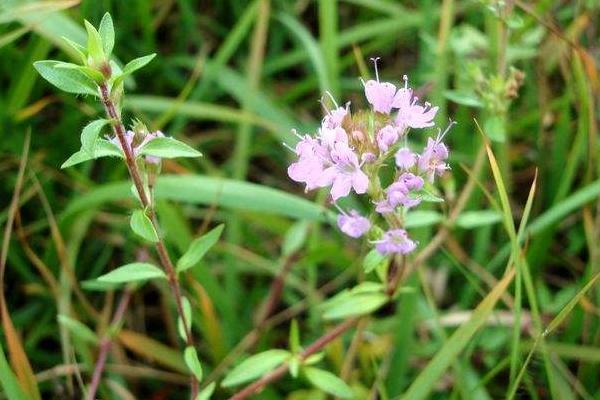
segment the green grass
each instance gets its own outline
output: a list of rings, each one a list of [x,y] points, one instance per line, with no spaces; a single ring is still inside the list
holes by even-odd
[[[600,398],[600,341],[600,186],[598,33],[600,6],[593,1],[514,2],[514,9],[493,13],[494,0],[397,1],[387,0],[242,1],[142,0],[66,1],[0,0],[0,199],[0,216],[7,260],[2,266],[6,310],[0,331],[0,399],[67,398],[88,382],[97,350],[57,322],[58,313],[79,321],[101,336],[121,294],[84,290],[76,282],[92,279],[148,251],[128,230],[131,200],[125,167],[109,157],[62,171],[59,167],[79,146],[79,132],[102,108],[90,99],[57,92],[34,71],[32,63],[45,58],[72,61],[76,57],[61,37],[84,42],[83,18],[97,24],[106,10],[112,13],[117,32],[116,59],[125,61],[154,51],[158,57],[126,85],[125,121],[135,114],[149,125],[185,141],[206,154],[200,159],[167,162],[158,189],[158,211],[172,256],[180,256],[195,237],[220,223],[226,223],[225,236],[181,282],[193,306],[198,351],[207,381],[221,381],[228,370],[250,355],[270,348],[286,348],[291,319],[297,319],[304,346],[331,327],[321,317],[319,305],[336,293],[366,279],[360,267],[366,249],[333,229],[322,194],[305,192],[285,175],[291,155],[281,142],[293,143],[292,127],[303,133],[314,132],[322,116],[320,97],[329,90],[340,104],[349,99],[355,109],[364,106],[359,78],[372,74],[369,57],[381,57],[379,77],[400,84],[405,73],[422,98],[440,106],[437,122],[443,127],[449,117],[458,123],[448,136],[452,169],[441,185],[448,204],[425,209],[411,229],[423,249],[435,242],[439,231],[448,232],[405,285],[412,287],[393,304],[359,324],[362,335],[348,334],[328,347],[320,366],[344,378],[362,399],[375,392],[383,399]],[[100,398],[121,399],[129,392],[137,398],[186,399],[187,381],[175,324],[175,312],[167,286],[154,282],[135,291],[109,362]],[[252,333],[271,286],[290,258],[285,247],[299,240],[279,304],[257,338]],[[305,381],[286,377],[265,389],[258,398],[320,399]],[[514,98],[497,104],[497,81],[513,77],[513,67],[526,75]],[[307,241],[292,237],[300,227],[310,227]],[[217,386],[214,398],[227,398],[234,390]],[[32,133],[28,157],[22,152],[28,131]],[[21,178],[18,166],[26,158],[27,165]],[[14,195],[18,212],[9,204]],[[364,207],[357,199],[346,203]]]

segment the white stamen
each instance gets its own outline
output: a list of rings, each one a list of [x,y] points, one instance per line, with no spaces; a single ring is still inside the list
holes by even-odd
[[[335,106],[336,108],[340,108],[339,107],[335,99],[332,94],[328,91],[325,91],[325,94],[328,95]]]
[[[407,75],[403,75],[404,84],[404,88],[407,89],[408,89],[408,77]]]
[[[374,64],[376,78],[377,82],[379,82],[378,69],[377,62],[380,58],[381,57],[376,57],[374,58],[370,58],[370,59]]]
[[[448,125],[441,135],[440,136],[441,129],[438,128],[438,134],[436,140],[437,143],[440,143],[444,138],[448,132],[449,132],[452,127],[452,126],[456,124],[456,121],[449,120],[449,125]]]
[[[337,204],[338,203],[334,201],[333,204],[336,209],[343,215],[347,216],[348,214]]]
[[[298,134],[296,129],[291,129],[291,133],[293,134],[300,139],[304,139],[303,138],[300,134]]]
[[[296,154],[296,150],[286,143],[284,142],[282,142],[282,145],[291,151]]]

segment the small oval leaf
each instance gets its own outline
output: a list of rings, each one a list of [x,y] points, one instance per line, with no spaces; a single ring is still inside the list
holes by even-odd
[[[304,374],[311,384],[325,392],[341,398],[351,398],[355,396],[351,388],[341,379],[330,372],[312,367],[306,367],[303,369]]]
[[[114,144],[104,139],[99,139],[96,144],[94,154],[90,154],[90,153],[82,149],[73,154],[61,165],[61,169],[67,168],[83,162],[107,156],[123,158],[123,154],[121,150]]]
[[[106,56],[108,57],[111,55],[114,45],[115,40],[115,36],[114,27],[111,15],[107,11],[104,15],[100,23],[99,28],[99,34],[102,40],[103,49]]]
[[[328,319],[340,319],[352,316],[364,315],[373,312],[386,303],[390,299],[384,293],[359,293],[355,294],[347,292],[335,297],[323,305],[324,310],[323,314],[323,318]]]
[[[203,155],[200,152],[182,142],[170,137],[159,137],[149,141],[139,149],[139,155],[148,155],[163,158],[192,157],[198,157]]]
[[[203,373],[201,365],[196,350],[193,346],[187,346],[184,352],[184,360],[186,364],[190,370],[194,375],[198,381],[202,380]]]
[[[222,383],[223,387],[235,386],[259,377],[271,371],[288,359],[291,355],[291,353],[287,351],[279,349],[272,349],[252,356],[245,360],[231,371],[225,378]]]
[[[194,240],[190,245],[188,249],[179,260],[177,263],[177,272],[182,272],[192,267],[198,263],[212,246],[218,242],[224,228],[224,224],[221,224],[204,235]]]
[[[126,283],[139,281],[143,281],[156,278],[162,278],[166,279],[166,276],[162,270],[152,264],[146,263],[131,263],[120,267],[112,271],[97,278],[97,281],[109,283]]]
[[[62,62],[51,60],[46,60],[44,61],[39,61],[34,63],[34,67],[43,78],[56,87],[66,92],[76,94],[82,94],[98,96],[98,92],[96,87],[92,80],[90,79],[79,70],[73,69],[56,68],[56,65]]]
[[[213,382],[210,384],[199,393],[195,400],[209,400],[215,390],[216,384],[217,383]]]
[[[82,149],[93,155],[99,138],[100,133],[102,129],[109,121],[105,119],[99,119],[89,123],[84,127],[82,131],[81,136]]]
[[[146,240],[155,243],[159,241],[158,236],[150,219],[143,210],[139,209],[134,211],[131,217],[130,222],[130,226],[134,233]]]

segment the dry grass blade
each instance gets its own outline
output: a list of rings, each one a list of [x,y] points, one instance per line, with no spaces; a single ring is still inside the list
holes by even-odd
[[[5,227],[0,258],[0,311],[4,332],[8,346],[10,362],[18,378],[22,388],[29,398],[37,400],[41,399],[33,371],[23,347],[21,340],[16,330],[12,321],[7,307],[4,290],[4,278],[12,228],[19,203],[19,198],[23,183],[25,170],[29,153],[30,135],[28,131],[25,141],[15,187],[9,210],[8,220]]]

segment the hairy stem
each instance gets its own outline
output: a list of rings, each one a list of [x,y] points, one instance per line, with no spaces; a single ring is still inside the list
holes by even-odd
[[[110,96],[108,86],[104,81],[99,87],[102,102],[105,108],[106,114],[112,121],[113,130],[123,150],[127,167],[142,205],[150,215],[150,219],[155,230],[159,232],[158,222],[148,195],[145,189],[143,181],[139,170],[137,166],[133,148],[130,146],[125,137],[126,131],[120,116],[114,103]],[[179,317],[183,324],[186,336],[186,346],[194,346],[194,342],[191,329],[191,324],[186,320],[183,309],[183,304],[181,298],[181,290],[176,272],[165,245],[160,235],[156,245],[156,249],[163,267],[167,275],[168,281],[172,292]],[[191,374],[191,396],[194,400],[198,392],[199,384],[193,373]]]
[[[310,356],[316,353],[344,333],[358,322],[358,318],[352,318],[341,323],[331,330],[319,338],[306,348],[299,356],[301,362]],[[267,385],[278,380],[284,376],[288,370],[289,366],[286,362],[274,370],[246,387],[228,399],[231,400],[243,400],[263,389]]]

